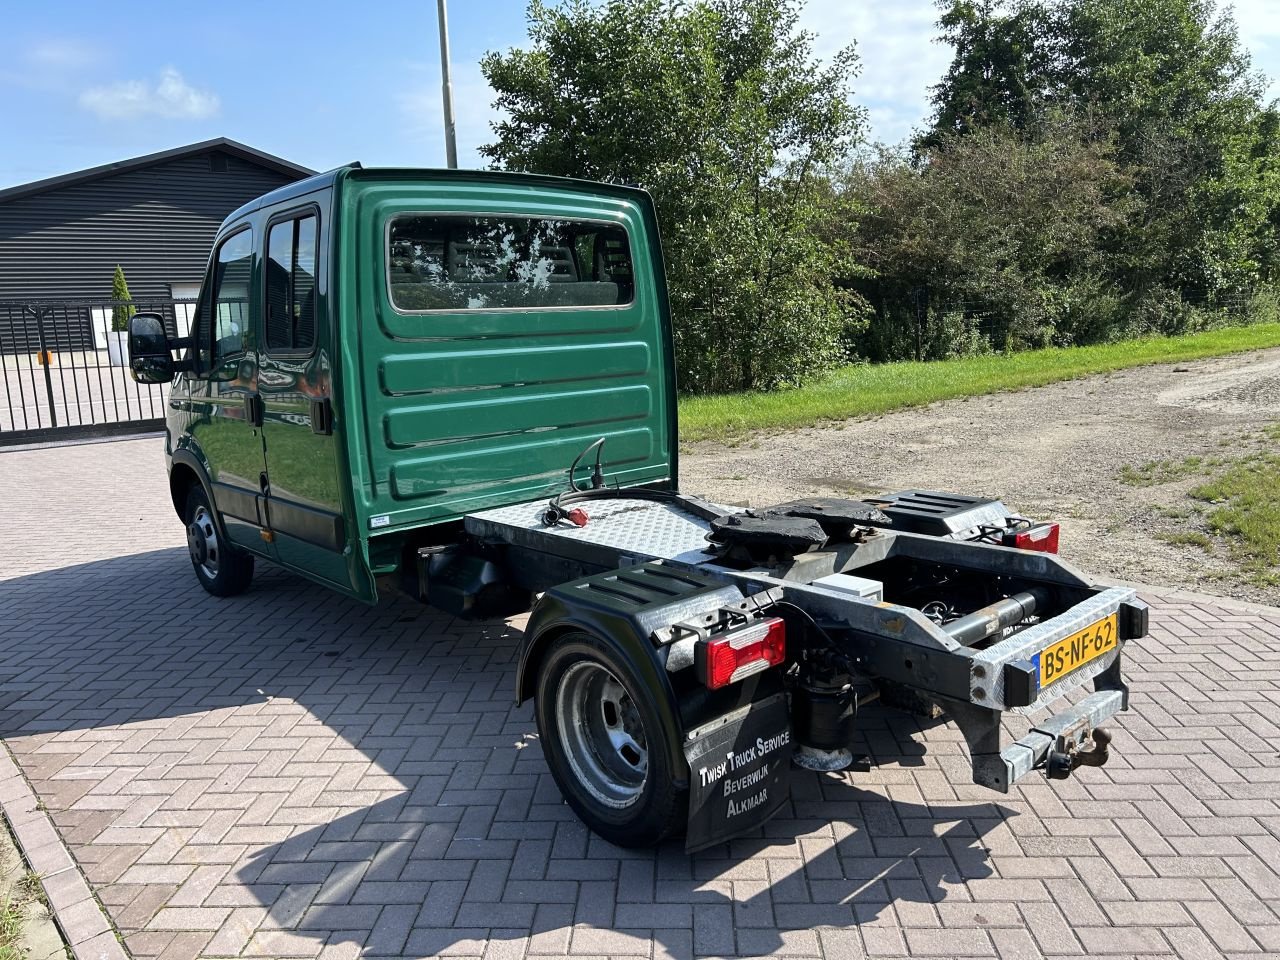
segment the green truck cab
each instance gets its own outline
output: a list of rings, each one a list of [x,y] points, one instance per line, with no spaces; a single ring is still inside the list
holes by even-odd
[[[609,485],[676,484],[676,413],[670,320],[653,203],[641,190],[546,177],[463,171],[366,170],[352,165],[283,187],[233,212],[219,230],[193,322],[190,344],[168,397],[166,445],[174,507],[187,525],[198,575],[218,592],[233,593],[247,585],[253,557],[263,558],[367,602],[376,600],[378,579],[398,576],[410,546],[440,538],[428,528],[455,524],[469,511],[534,499],[564,487],[564,465],[589,442],[607,436]]]
[[[276,190],[234,212],[218,231],[188,339],[169,338],[163,316],[138,313],[129,324],[130,367],[138,381],[169,384],[165,445],[173,507],[186,527],[192,567],[206,591],[228,598],[248,588],[256,560],[266,560],[370,604],[388,587],[463,617],[531,612],[516,662],[516,702],[532,699],[544,758],[566,800],[589,827],[617,845],[649,845],[682,831],[690,851],[754,830],[787,802],[792,763],[818,771],[850,768],[859,704],[886,694],[940,703],[965,736],[975,782],[1004,793],[1034,769],[1054,780],[1107,760],[1110,737],[1099,725],[1128,706],[1121,666],[1124,643],[1146,633],[1147,611],[1130,588],[1098,585],[1057,558],[1058,525],[1019,518],[994,499],[915,490],[856,501],[818,497],[750,511],[714,505],[679,491],[672,327],[654,205],[641,189],[540,176],[470,171],[366,170],[354,164]],[[1032,715],[1026,735],[1006,745],[1001,720],[1009,710]]]

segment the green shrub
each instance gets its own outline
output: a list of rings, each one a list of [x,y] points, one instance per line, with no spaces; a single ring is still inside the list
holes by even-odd
[[[111,299],[117,303],[112,309],[111,328],[112,332],[123,332],[127,330],[129,319],[136,314],[136,309],[131,302],[131,297],[124,273],[120,265],[116,265],[113,277]]]

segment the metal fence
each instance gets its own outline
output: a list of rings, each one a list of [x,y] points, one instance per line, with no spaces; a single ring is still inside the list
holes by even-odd
[[[136,432],[161,428],[167,396],[167,386],[138,384],[130,376],[124,334],[111,331],[113,314],[132,306],[136,312],[161,312],[172,336],[185,336],[194,312],[194,301],[165,299],[134,301],[128,304],[107,300],[0,302],[0,445],[34,441]]]

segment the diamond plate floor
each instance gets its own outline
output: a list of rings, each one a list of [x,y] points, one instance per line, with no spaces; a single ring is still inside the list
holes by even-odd
[[[879,763],[869,776],[798,775],[790,806],[760,834],[687,858],[675,844],[654,852],[624,852],[588,835],[563,804],[544,767],[529,710],[511,706],[512,670],[521,622],[465,624],[403,602],[368,609],[277,571],[265,570],[245,597],[217,601],[196,586],[169,503],[156,439],[0,454],[0,731],[135,957],[678,956],[922,957],[1099,955],[1204,957],[1280,953],[1280,613],[1153,597],[1153,634],[1132,652],[1133,710],[1119,721],[1111,764],[1056,785],[1033,778],[1005,797],[969,785],[964,749],[954,728],[874,707],[862,713],[865,747]]]

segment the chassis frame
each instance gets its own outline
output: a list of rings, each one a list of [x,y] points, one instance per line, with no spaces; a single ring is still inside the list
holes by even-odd
[[[570,576],[591,577],[612,570],[622,577],[631,566],[658,565],[669,571],[687,571],[730,590],[710,590],[702,600],[691,595],[627,631],[597,624],[596,629],[630,634],[614,638],[648,669],[676,672],[692,663],[692,637],[674,626],[710,622],[728,606],[748,611],[785,600],[811,617],[864,678],[901,684],[940,704],[962,732],[971,755],[973,782],[1003,793],[1034,768],[1065,776],[1074,764],[1063,759],[1099,763],[1082,752],[1095,727],[1128,707],[1128,690],[1122,678],[1123,644],[1146,633],[1147,610],[1131,588],[1098,586],[1055,555],[913,533],[877,530],[861,541],[803,555],[782,566],[734,569],[707,553],[706,502],[675,494],[668,503],[620,498],[594,506],[588,527],[543,523],[544,501],[468,515],[464,529],[481,543],[502,549],[507,575],[533,591],[564,585],[553,611],[547,597],[535,608],[520,656],[516,699],[528,697],[542,648],[565,624],[585,625],[573,615],[574,583],[563,584]],[[851,596],[812,581],[836,573],[854,573],[874,562],[899,558],[963,569],[984,576],[1034,582],[1069,597],[1067,610],[981,648],[963,645],[915,607]],[[1118,618],[1117,647],[1042,689],[1033,659],[1038,652],[1111,614]],[[1032,716],[1050,708],[1055,712],[1031,723],[1027,734],[1003,744],[1002,718],[1007,711]],[[1093,691],[1075,702],[1068,700],[1092,680]]]

